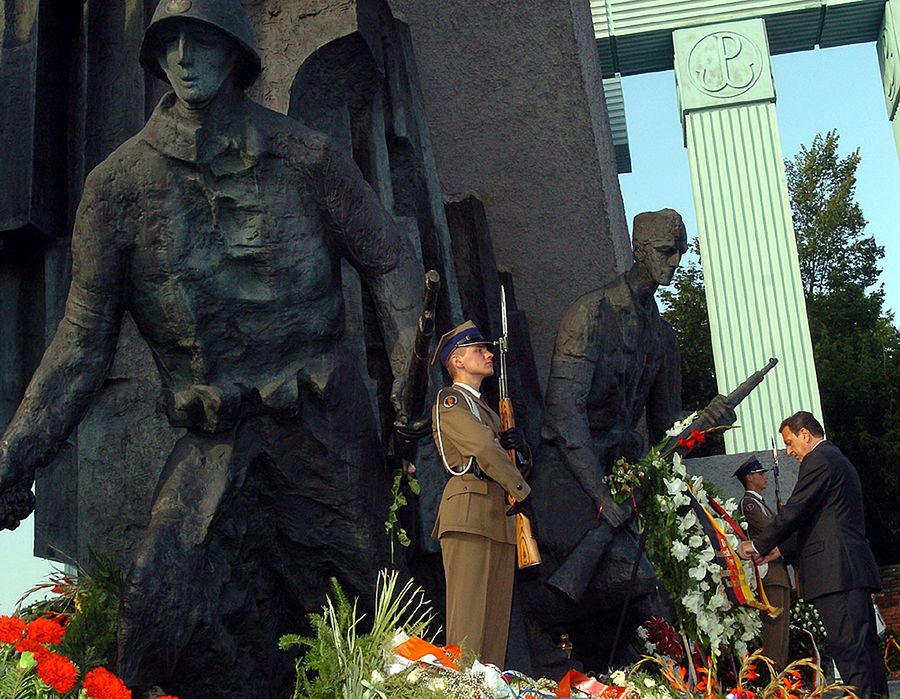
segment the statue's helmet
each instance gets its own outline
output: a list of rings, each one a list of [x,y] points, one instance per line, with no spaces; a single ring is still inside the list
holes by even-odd
[[[235,42],[239,55],[234,71],[238,86],[244,89],[250,86],[257,78],[261,70],[261,60],[254,40],[250,23],[245,10],[239,0],[160,0],[152,19],[145,32],[140,51],[140,62],[146,71],[167,82],[168,78],[159,63],[162,48],[160,39],[161,31],[169,24],[184,20],[199,22],[213,27],[226,35]]]

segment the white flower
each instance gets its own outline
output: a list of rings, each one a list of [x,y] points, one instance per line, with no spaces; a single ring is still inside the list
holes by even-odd
[[[621,686],[625,684],[626,680],[626,675],[623,670],[619,669],[610,674],[610,678],[615,685]]]
[[[674,558],[678,561],[683,561],[688,556],[689,550],[688,546],[680,541],[674,541],[672,544],[672,554]]]
[[[699,558],[702,561],[706,563],[710,563],[714,560],[715,556],[715,552],[712,547],[707,545],[700,551]]]
[[[644,686],[649,688],[654,687],[656,686],[656,682],[652,679],[648,677],[644,677],[643,682]]]
[[[690,568],[688,573],[690,577],[698,581],[703,580],[706,576],[707,570],[708,568],[706,564],[701,562],[694,567]]]
[[[691,548],[699,548],[703,546],[704,542],[703,538],[697,534],[693,534],[689,539],[688,543]]]
[[[667,430],[666,435],[671,437],[675,437],[681,434],[696,418],[698,413],[697,412],[693,412],[684,419],[673,424],[671,428]]]
[[[679,523],[679,527],[684,531],[689,531],[695,527],[698,523],[697,518],[693,511],[689,511],[683,518]]]
[[[668,494],[674,496],[682,493],[685,487],[684,482],[678,478],[665,478],[664,481]]]
[[[682,457],[678,453],[674,453],[672,457],[672,464],[674,473],[682,478],[686,478],[686,469],[683,463]]]

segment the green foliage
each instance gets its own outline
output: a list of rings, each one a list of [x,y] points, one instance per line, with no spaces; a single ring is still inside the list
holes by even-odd
[[[877,263],[883,255],[883,247],[876,245],[873,237],[864,237],[863,232],[867,223],[855,198],[856,172],[860,159],[858,149],[848,156],[841,158],[838,153],[839,137],[833,129],[824,136],[817,134],[809,148],[803,145],[793,160],[785,163],[786,174],[791,203],[804,295],[809,299],[841,291],[851,285],[864,289],[876,283],[880,273]]]
[[[114,667],[116,660],[118,618],[123,582],[123,575],[117,563],[110,557],[91,551],[91,564],[89,569],[79,568],[76,582],[61,574],[51,575],[50,582],[38,586],[28,593],[42,589],[52,589],[57,595],[22,609],[21,616],[29,620],[49,614],[64,614],[69,616],[65,637],[58,649],[71,660],[85,673],[97,667]]]
[[[411,579],[397,592],[398,574],[381,571],[379,578],[371,630],[366,633],[360,631],[363,616],[358,611],[358,600],[350,601],[336,580],[332,579],[332,594],[328,597],[321,613],[310,615],[313,635],[306,637],[287,635],[281,638],[279,646],[282,650],[305,649],[305,653],[296,661],[296,681],[293,699],[380,699],[385,697],[384,692],[376,686],[392,639],[400,628],[410,635],[421,635],[433,618],[420,589],[413,589]]]

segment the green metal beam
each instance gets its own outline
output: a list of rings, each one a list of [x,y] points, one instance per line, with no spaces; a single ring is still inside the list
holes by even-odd
[[[771,54],[874,41],[879,38],[886,0],[590,0],[595,32],[604,75],[628,75],[673,69],[672,33],[676,30],[709,24],[760,18],[765,20]]]

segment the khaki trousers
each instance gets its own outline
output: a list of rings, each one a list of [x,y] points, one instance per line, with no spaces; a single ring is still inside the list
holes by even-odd
[[[790,588],[778,585],[766,584],[765,589],[770,604],[783,610],[777,618],[773,619],[765,612],[761,612],[762,628],[761,635],[762,645],[765,655],[774,662],[776,671],[780,672],[788,664],[789,652]]]
[[[503,669],[506,652],[516,560],[516,548],[514,544],[501,543],[479,535],[450,531],[441,535],[440,539],[446,583],[447,644],[456,644],[477,655],[483,663],[489,663]]]

